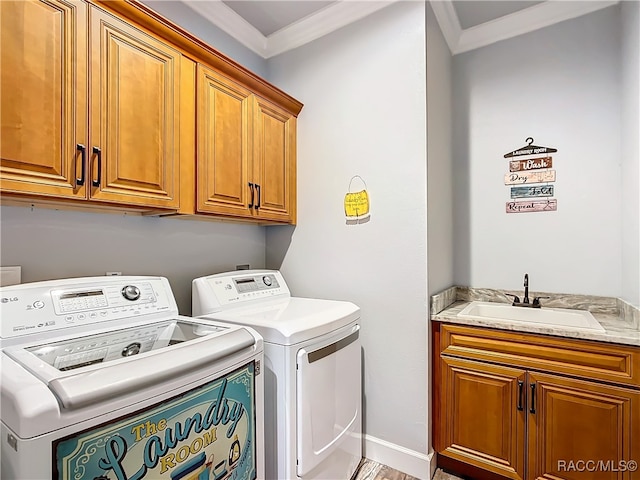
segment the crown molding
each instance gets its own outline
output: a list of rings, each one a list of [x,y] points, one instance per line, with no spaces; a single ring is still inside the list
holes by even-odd
[[[184,4],[232,37],[243,45],[264,58],[267,58],[268,46],[266,37],[248,22],[220,0],[198,1],[183,0]]]
[[[432,1],[431,5],[444,37],[453,55],[469,51],[517,36],[567,20],[574,18],[617,4],[619,0],[581,1],[547,1],[522,10],[476,26],[465,29],[461,29],[457,16],[450,0],[443,1]]]
[[[397,1],[398,0],[354,1],[348,1],[342,0],[326,7],[270,35],[267,39],[267,58],[277,55],[315,40],[340,28],[363,18]]]
[[[322,9],[266,37],[234,11],[220,0],[201,1],[193,0],[182,0],[187,6],[254,52],[266,59],[310,42],[373,13],[399,0],[352,1],[348,0],[341,0]]]

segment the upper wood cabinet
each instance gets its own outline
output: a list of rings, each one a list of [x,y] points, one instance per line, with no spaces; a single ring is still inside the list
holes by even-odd
[[[502,478],[536,480],[638,480],[639,472],[624,469],[625,462],[635,461],[640,448],[640,370],[640,352],[637,348],[539,336],[436,323],[434,327],[435,353],[434,384],[434,445],[439,455],[439,463],[453,469],[475,478]]]
[[[91,116],[90,147],[91,167],[90,171],[91,191],[90,197],[99,201],[174,209],[179,206],[180,112],[180,77],[181,55],[177,50],[121,20],[96,8],[90,8],[91,55],[90,112]]]
[[[257,96],[239,84],[203,65],[197,65],[197,170],[195,176],[197,188],[197,211],[245,219],[291,223],[295,223],[296,183],[296,159],[295,154],[296,118],[281,108]]]
[[[0,192],[3,200],[50,203],[60,206],[92,205],[158,213],[217,217],[261,223],[296,223],[296,118],[302,104],[135,0],[0,0],[0,86],[2,97],[0,108]]]
[[[3,193],[22,193],[53,198],[80,199],[152,209],[177,209],[179,205],[179,133],[180,53],[146,33],[103,11],[80,1],[48,0],[0,1],[2,29],[1,73],[2,77],[2,122],[0,186]]]
[[[77,145],[86,146],[88,135],[87,106],[87,6],[83,1],[47,0],[0,1],[0,91],[3,99],[0,105],[0,188],[3,193],[12,192],[35,194],[65,198],[85,198],[87,193],[86,185],[75,182],[82,168],[82,155]]]

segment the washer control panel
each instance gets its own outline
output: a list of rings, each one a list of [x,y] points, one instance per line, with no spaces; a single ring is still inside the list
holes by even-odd
[[[0,311],[2,319],[0,323],[0,338],[4,339],[91,323],[101,323],[129,318],[137,318],[162,312],[177,314],[177,306],[167,279],[161,277],[91,277],[85,278],[32,283],[0,288]]]

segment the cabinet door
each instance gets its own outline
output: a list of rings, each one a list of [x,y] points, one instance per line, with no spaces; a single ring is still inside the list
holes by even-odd
[[[530,411],[528,421],[528,479],[579,480],[628,480],[640,478],[637,472],[624,471],[625,461],[640,461],[640,392],[618,387],[565,378],[558,376],[534,373],[529,375],[529,389]],[[532,388],[536,390],[531,400]]]
[[[295,223],[296,217],[296,118],[278,107],[256,96],[254,107],[255,111],[254,142],[254,159],[253,174],[254,182],[258,184],[258,216],[262,219],[291,223]]]
[[[179,198],[180,66],[181,54],[155,38],[96,8],[90,9],[91,46],[91,132],[91,198],[100,201],[163,208],[178,208]]]
[[[0,4],[0,87],[2,98],[0,105],[0,188],[3,193],[12,192],[60,197],[83,197],[87,194],[81,180],[82,156],[76,144],[87,145],[87,81],[86,77],[87,59],[87,7],[84,2],[72,0],[26,0],[12,1],[2,0]]]
[[[198,101],[197,118],[197,136],[198,150],[196,180],[197,188],[197,210],[203,212],[252,218],[256,192],[250,188],[249,182],[253,182],[249,175],[250,160],[251,112],[250,92],[225,77],[202,65],[198,65],[197,76]]]
[[[442,388],[440,402],[440,454],[513,479],[523,479],[525,470],[525,393],[524,385],[526,373],[524,370],[446,357],[442,356],[441,362]]]

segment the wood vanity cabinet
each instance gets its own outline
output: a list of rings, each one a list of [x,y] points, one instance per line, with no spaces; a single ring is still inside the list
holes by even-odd
[[[153,209],[176,209],[179,205],[179,123],[181,54],[169,45],[118,18],[85,2],[72,0],[0,1],[2,37],[1,65],[2,77],[2,127],[0,187],[3,193],[25,194],[57,199],[72,199]]]
[[[640,349],[626,346],[541,336],[446,324],[434,323],[434,445],[438,455],[438,464],[461,470],[469,469],[473,478],[609,480],[637,480],[639,473],[624,469],[625,462],[638,460],[640,453]]]
[[[281,108],[253,94],[250,90],[203,65],[197,65],[197,143],[198,147],[196,180],[197,188],[197,211],[235,217],[289,223],[295,223],[295,150],[296,118]]]

